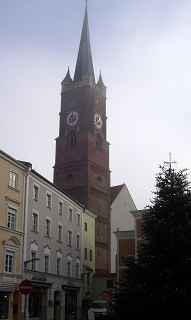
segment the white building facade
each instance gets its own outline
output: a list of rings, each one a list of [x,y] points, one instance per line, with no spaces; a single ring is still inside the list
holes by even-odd
[[[63,192],[50,182],[33,170],[31,170],[28,175],[26,188],[27,192],[26,197],[25,236],[24,259],[24,277],[31,281],[33,289],[28,298],[27,309],[27,313],[31,320],[39,318],[43,319],[52,320],[68,319],[70,315],[74,315],[79,319],[82,311],[82,282],[81,278],[82,266],[82,217],[84,210],[83,206],[65,195]]]

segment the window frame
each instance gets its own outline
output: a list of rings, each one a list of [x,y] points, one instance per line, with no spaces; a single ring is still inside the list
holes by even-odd
[[[81,242],[80,234],[77,234],[76,237],[76,249],[79,250],[80,250]]]
[[[52,192],[51,194],[48,190],[46,193],[46,207],[49,209],[53,208],[52,207]]]
[[[63,202],[64,201],[60,200],[58,202],[58,214],[62,216],[63,216]]]
[[[47,237],[51,238],[51,218],[46,216],[45,219],[45,230],[44,235]]]
[[[81,274],[80,265],[80,261],[76,261],[76,279],[81,279]]]
[[[44,254],[44,273],[49,273],[50,258],[50,255],[48,254]]]
[[[7,228],[9,228],[11,230],[16,230],[17,228],[17,220],[18,208],[15,207],[11,205],[8,205],[7,216]],[[10,221],[13,219],[11,218],[14,218],[14,222]],[[13,224],[13,228],[12,226]]]
[[[68,242],[67,240],[68,246],[72,247],[73,241],[73,230],[72,229],[68,229]]]
[[[70,207],[68,209],[68,220],[72,222],[73,220],[73,209],[74,208]]]
[[[39,232],[39,212],[38,212],[34,210],[32,212],[32,226],[31,230],[34,232]],[[35,221],[34,217],[38,218],[36,219],[36,223],[35,225]],[[33,227],[36,225],[36,228]]]
[[[6,274],[13,274],[15,271],[15,252],[11,250],[8,247],[5,252],[4,268],[4,270]],[[8,269],[12,268],[11,269],[11,270]],[[11,256],[11,259],[10,258]],[[11,261],[11,264],[10,262]]]
[[[87,231],[88,227],[87,222],[84,222],[84,231],[88,232]]]
[[[40,188],[38,184],[34,183],[33,186],[33,200],[39,202]],[[37,189],[37,193],[36,191]]]
[[[33,250],[31,250],[31,259],[30,266],[30,270],[35,271],[37,270],[37,267],[36,260],[33,259],[37,259],[37,251]]]
[[[61,258],[59,257],[57,257],[56,262],[56,273],[57,275],[61,275]]]
[[[91,257],[89,257],[91,262],[92,262],[93,254],[92,250],[91,248],[89,252],[90,256]]]
[[[80,226],[81,224],[81,214],[79,213],[77,213],[77,225]]]
[[[63,225],[62,224],[58,222],[57,231],[57,241],[62,242],[63,242]]]
[[[15,189],[15,190],[19,190],[19,174],[14,171],[15,170],[10,169],[9,176],[9,184],[8,182],[9,187]]]

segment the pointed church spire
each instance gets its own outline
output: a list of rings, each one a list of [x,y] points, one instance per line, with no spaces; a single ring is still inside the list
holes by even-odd
[[[93,65],[90,42],[89,32],[88,17],[87,6],[87,2],[86,0],[86,5],[84,19],[79,49],[78,54],[75,71],[74,76],[74,82],[81,81],[83,77],[83,76],[88,75],[92,77],[94,82],[95,82],[94,72]]]

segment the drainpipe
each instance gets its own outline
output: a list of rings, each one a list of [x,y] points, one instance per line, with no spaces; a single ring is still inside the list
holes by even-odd
[[[22,265],[21,269],[22,273],[22,278],[24,277],[24,273],[25,269],[24,261],[26,260],[26,241],[27,229],[28,211],[28,203],[29,185],[29,175],[31,171],[32,167],[32,165],[30,164],[26,171],[25,176],[25,183],[24,196],[24,200],[23,217],[23,235],[22,239],[23,243],[22,244]]]

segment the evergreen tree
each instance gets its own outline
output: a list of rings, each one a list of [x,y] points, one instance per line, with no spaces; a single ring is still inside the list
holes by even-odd
[[[164,318],[176,320],[190,319],[191,291],[191,199],[190,182],[188,181],[187,170],[183,170],[177,171],[171,168],[171,164],[167,167],[160,167],[160,172],[156,177],[156,189],[151,205],[147,207],[143,215],[142,233],[143,241],[138,250],[138,256],[136,260],[131,258],[125,261],[126,267],[120,287],[113,295],[113,301],[115,317],[119,320],[125,319],[142,320],[156,320]]]

